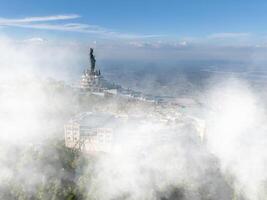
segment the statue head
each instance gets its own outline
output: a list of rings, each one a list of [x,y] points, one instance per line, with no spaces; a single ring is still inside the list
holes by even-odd
[[[90,55],[93,55],[93,48],[90,48]]]

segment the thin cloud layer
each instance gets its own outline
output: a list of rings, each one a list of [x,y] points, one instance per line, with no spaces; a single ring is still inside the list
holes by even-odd
[[[228,32],[224,32],[226,33],[217,33],[209,35],[208,38],[213,39],[229,39],[240,38],[249,37],[250,35],[249,33],[245,33],[239,32],[241,33]]]
[[[122,33],[111,30],[100,26],[87,24],[83,23],[55,23],[58,21],[63,21],[76,19],[80,18],[80,16],[76,14],[72,14],[68,15],[59,15],[45,16],[29,17],[14,19],[4,18],[0,18],[0,26],[7,27],[27,28],[32,29],[50,30],[59,31],[78,32],[98,35],[103,37],[122,38],[128,39],[135,38],[144,38],[157,37],[160,35],[145,35],[126,33]],[[54,23],[49,23],[49,22],[53,22]]]
[[[3,25],[9,25],[16,24],[37,22],[50,21],[66,20],[79,18],[80,16],[75,14],[71,14],[69,15],[54,15],[50,16],[34,17],[28,17],[16,19],[0,18],[0,24]]]

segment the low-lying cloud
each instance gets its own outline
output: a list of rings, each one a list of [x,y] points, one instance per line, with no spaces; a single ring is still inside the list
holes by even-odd
[[[104,200],[119,199],[183,199],[198,200],[207,198],[220,200],[237,199],[261,200],[266,198],[266,183],[267,179],[266,168],[267,157],[266,150],[266,103],[261,92],[248,81],[235,77],[230,78],[222,77],[215,77],[202,91],[193,97],[201,102],[193,110],[179,107],[159,107],[159,112],[149,113],[151,107],[134,105],[123,109],[129,114],[135,115],[138,110],[139,120],[130,123],[120,129],[111,152],[96,159],[93,166],[87,163],[83,169],[77,167],[76,172],[80,179],[69,177],[79,188],[84,188],[84,192],[88,199],[92,198]],[[63,138],[63,126],[66,121],[82,110],[79,99],[66,84],[51,80],[45,79],[53,74],[54,78],[63,80],[74,74],[79,75],[82,70],[74,68],[86,64],[86,58],[83,54],[86,47],[75,44],[65,44],[35,41],[15,41],[9,38],[1,37],[0,42],[0,73],[1,86],[0,111],[1,130],[0,137],[1,146],[0,157],[0,177],[2,189],[10,178],[26,188],[26,192],[29,196],[38,194],[38,188],[34,185],[44,185],[53,176],[66,176],[66,172],[61,163],[50,162],[44,163],[36,161],[35,157],[48,155],[46,159],[56,159],[61,156],[55,149],[42,143],[45,138]],[[101,104],[102,108],[106,106],[114,111],[120,106],[120,102],[110,100]],[[109,49],[99,46],[99,54],[109,59],[115,54],[107,55]],[[198,121],[203,122],[205,129],[204,135],[199,135]],[[156,78],[150,77],[146,84],[137,86],[142,87],[155,84]],[[20,159],[19,166],[21,170],[9,166],[16,165],[15,159]],[[63,184],[59,181],[55,183],[56,192]],[[21,157],[26,156],[31,161],[29,166]],[[132,58],[139,57],[135,53],[139,48],[132,50]],[[174,53],[172,59],[178,54],[182,57],[184,52],[180,51]],[[90,109],[97,101],[93,101],[92,105],[86,105],[83,109]],[[162,120],[162,113],[167,113],[167,120]],[[191,87],[191,80],[184,78],[182,82],[188,82]],[[178,48],[190,48],[193,52],[194,48],[182,45]],[[178,82],[173,80],[172,85],[179,87]],[[146,117],[150,114],[154,114],[152,119]],[[27,152],[28,148],[33,149],[32,153]],[[145,77],[140,73],[139,78]],[[41,193],[44,197],[49,194]]]

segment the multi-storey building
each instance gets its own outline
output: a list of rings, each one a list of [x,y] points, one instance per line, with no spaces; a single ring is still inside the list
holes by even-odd
[[[90,153],[93,152],[108,152],[111,147],[113,136],[114,138],[114,133],[122,121],[122,119],[113,115],[105,113],[98,113],[86,112],[76,116],[68,122],[65,126],[65,144],[67,147]]]

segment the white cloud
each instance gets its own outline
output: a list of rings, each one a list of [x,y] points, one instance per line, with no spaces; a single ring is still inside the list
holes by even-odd
[[[28,17],[24,18],[16,19],[0,18],[0,25],[8,25],[14,24],[28,23],[35,22],[52,21],[63,20],[75,19],[80,17],[80,16],[75,14],[72,14],[68,15],[55,15],[51,16],[33,17]]]
[[[179,44],[182,46],[187,46],[188,44],[188,42],[186,41],[181,41]]]
[[[235,32],[226,32],[224,33],[217,33],[209,35],[208,38],[213,39],[229,39],[242,38],[250,36],[250,34],[249,33]]]
[[[47,41],[43,38],[37,37],[34,37],[24,40],[24,42],[29,43],[33,43],[36,44],[34,43],[40,44],[45,42]]]
[[[145,41],[135,41],[129,42],[129,45],[136,48],[145,48],[160,49],[164,48],[165,49],[178,49],[183,48],[188,46],[188,42],[184,40],[182,41],[178,41],[172,42],[164,41],[158,40],[160,41],[149,41],[151,42]]]
[[[100,27],[87,25],[85,24],[63,24],[49,24],[45,23],[31,24],[21,24],[17,23],[19,24],[12,24],[8,25],[11,26],[23,28],[27,28],[38,29],[46,30],[65,31],[79,32],[88,33],[94,33],[98,34],[107,32],[108,31]]]
[[[80,16],[76,14],[73,14],[69,15],[60,15],[29,17],[17,19],[0,18],[0,27],[10,27],[27,28],[31,29],[50,30],[59,31],[78,32],[82,33],[95,34],[103,37],[122,38],[126,39],[137,38],[144,38],[159,37],[162,35],[145,35],[126,33],[122,33],[111,30],[100,26],[81,23],[55,23],[56,21],[63,20],[68,20],[80,18]],[[53,21],[53,23],[47,23],[51,21]]]

